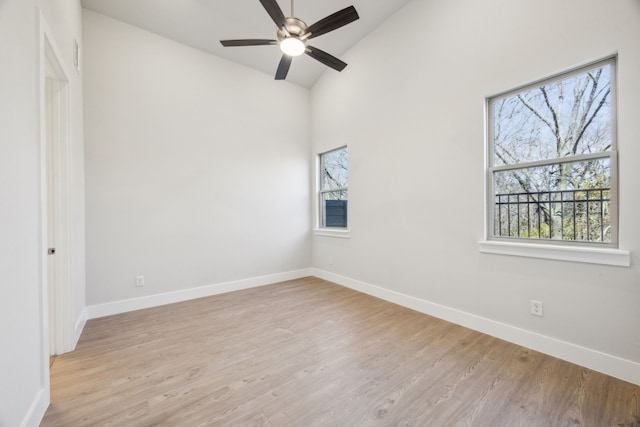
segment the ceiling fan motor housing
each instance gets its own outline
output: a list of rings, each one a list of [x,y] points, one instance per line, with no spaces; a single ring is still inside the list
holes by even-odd
[[[293,17],[286,17],[286,24],[284,29],[280,28],[277,32],[277,37],[278,41],[281,41],[288,37],[292,36],[301,40],[304,40],[300,36],[304,33],[308,26],[305,22],[297,18]]]

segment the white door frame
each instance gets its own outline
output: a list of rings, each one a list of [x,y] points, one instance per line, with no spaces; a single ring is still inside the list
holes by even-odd
[[[70,133],[69,80],[60,52],[41,12],[39,18],[40,30],[39,59],[40,149],[41,193],[42,249],[41,265],[42,279],[43,349],[46,353],[46,363],[50,354],[60,354],[73,350],[74,344],[74,329],[72,311],[72,296],[70,282],[70,164]],[[55,293],[49,302],[49,257],[47,253],[49,247],[48,236],[53,235],[56,252],[54,256],[52,278],[55,282]],[[48,197],[48,176],[52,176],[54,193],[53,206],[49,206]],[[54,214],[53,230],[51,234],[48,225],[49,207]],[[54,321],[50,332],[49,327],[49,313],[51,309]],[[51,154],[52,174],[48,173],[48,158]]]

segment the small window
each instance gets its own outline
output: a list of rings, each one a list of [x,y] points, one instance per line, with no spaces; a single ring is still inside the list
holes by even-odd
[[[617,245],[617,186],[615,124],[615,59],[610,59],[488,99],[489,137],[488,170],[489,176],[488,227],[490,238],[606,245],[613,246]]]
[[[347,146],[334,150],[319,155],[319,161],[320,168],[319,187],[319,222],[321,228],[348,228],[348,165]]]

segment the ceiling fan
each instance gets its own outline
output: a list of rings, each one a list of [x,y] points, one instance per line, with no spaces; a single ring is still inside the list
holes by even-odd
[[[277,26],[276,40],[260,39],[221,40],[221,44],[226,47],[270,45],[278,45],[283,53],[275,75],[275,80],[284,80],[288,73],[293,57],[304,53],[324,64],[338,71],[341,71],[348,65],[339,59],[315,47],[308,45],[309,40],[332,31],[359,19],[359,15],[354,7],[350,6],[324,18],[310,26],[300,19],[294,16],[294,0],[291,0],[291,17],[285,17],[276,0],[259,0],[260,2]]]

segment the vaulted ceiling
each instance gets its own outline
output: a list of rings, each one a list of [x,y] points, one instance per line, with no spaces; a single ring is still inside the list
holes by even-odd
[[[81,0],[84,7],[192,47],[252,68],[270,75],[274,75],[282,54],[277,46],[222,47],[219,41],[223,39],[276,39],[276,26],[258,0]],[[360,19],[334,31],[315,38],[310,44],[339,58],[350,48],[410,0],[296,0],[294,6],[295,15],[309,25],[339,10],[351,5],[357,9]],[[336,72],[306,55],[294,58],[287,81],[309,88],[313,86],[323,72]],[[285,16],[290,16],[291,0],[277,0]]]

